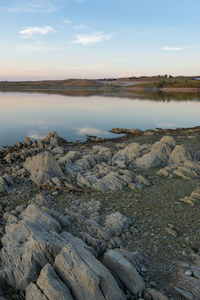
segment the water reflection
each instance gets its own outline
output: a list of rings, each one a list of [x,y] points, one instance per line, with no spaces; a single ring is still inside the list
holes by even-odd
[[[170,98],[170,100],[162,99],[159,101],[155,95],[145,94],[138,96],[131,94],[131,97],[126,94],[115,96],[107,95],[101,96],[97,95],[93,96],[74,96],[41,93],[13,92],[0,92],[0,103],[1,107],[0,114],[0,146],[7,144],[12,145],[15,141],[22,140],[27,135],[34,139],[43,137],[48,131],[55,130],[63,137],[73,141],[84,138],[86,134],[109,137],[114,137],[108,130],[114,127],[135,128],[143,129],[161,127],[165,128],[188,127],[199,125],[200,121],[199,110],[200,112],[200,101],[194,94],[191,102],[188,94],[183,96],[188,98],[177,99]]]

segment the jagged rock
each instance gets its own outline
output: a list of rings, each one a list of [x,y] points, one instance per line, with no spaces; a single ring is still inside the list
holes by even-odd
[[[168,300],[170,299],[154,289],[149,288],[145,290],[145,296],[148,294],[151,296],[152,300]]]
[[[117,212],[106,216],[105,222],[105,226],[110,229],[114,232],[118,232],[121,233],[121,232],[129,227],[131,223],[131,220],[125,216],[118,212]]]
[[[18,221],[18,219],[13,215],[6,212],[3,216],[4,221],[8,224],[11,224],[19,222]]]
[[[133,264],[132,264],[119,252],[115,250],[110,250],[104,254],[102,261],[105,266],[116,276],[117,276],[127,289],[130,290],[137,297],[138,293],[142,292],[145,286],[144,281],[135,268]]]
[[[150,184],[148,180],[141,175],[137,175],[135,178],[135,180],[136,182],[145,186],[150,186]]]
[[[27,135],[24,139],[24,144],[27,146],[31,146],[31,142],[32,143],[29,137]]]
[[[0,178],[0,192],[4,193],[7,192],[8,192],[9,189],[7,185],[5,180],[1,177]]]
[[[186,160],[190,160],[192,159],[192,155],[191,155],[190,151],[185,149],[184,146],[177,145],[172,152],[169,159],[170,161],[171,162],[175,164],[179,164],[185,162]]]
[[[63,214],[54,210],[55,209],[49,209],[45,207],[43,207],[41,208],[45,211],[51,216],[58,221],[61,226],[66,228],[67,227],[69,226],[71,222],[70,223],[70,219],[69,216]]]
[[[200,298],[200,256],[197,255],[192,263],[178,263],[178,273],[177,271],[178,278],[177,282],[174,288],[178,293],[186,299],[189,300],[199,300]]]
[[[59,233],[50,230],[60,231],[60,227],[59,223],[51,217],[48,214],[37,208],[33,208],[32,204],[23,212],[22,220],[17,223],[6,226],[6,232],[1,241],[3,247],[0,254],[2,263],[4,267],[4,271],[5,275],[4,278],[8,285],[12,287],[24,291],[30,282],[35,282],[41,269],[49,262],[53,262],[55,257],[67,242],[57,234]],[[35,213],[37,209],[38,214]]]
[[[136,163],[137,167],[146,168],[151,168],[155,167],[160,166],[160,161],[158,157],[158,156],[150,152],[150,153],[145,154],[145,155],[140,158],[138,158],[136,159]]]
[[[176,147],[176,143],[173,137],[171,136],[163,136],[161,140],[161,143],[164,143],[170,146],[172,150],[173,149]]]
[[[92,186],[93,189],[96,190],[104,192],[110,191],[115,192],[119,192],[123,190],[124,186],[123,182],[118,178],[117,174],[113,173],[115,172],[111,172],[107,174],[107,175],[100,179],[95,182]]]
[[[36,284],[30,283],[28,287],[26,289],[26,300],[48,300],[48,299],[41,291],[37,286]]]
[[[140,156],[140,145],[137,143],[129,143],[124,149],[117,152],[113,157],[113,162],[120,166],[120,163],[125,162],[129,162],[131,160],[135,159]]]
[[[110,148],[100,146],[96,145],[98,146],[93,146],[92,149],[93,149],[93,153],[96,154],[101,155],[101,156],[103,160],[107,161],[112,158],[113,153]]]
[[[52,146],[53,147],[57,147],[59,144],[60,137],[59,136],[55,131],[52,131],[48,133],[43,140],[44,142]]]
[[[40,289],[47,297],[50,300],[72,300],[74,299],[71,294],[68,287],[61,281],[51,265],[47,264],[41,271],[40,275],[37,281],[37,285]],[[36,300],[38,299],[34,298],[32,298]]]
[[[27,158],[24,164],[24,166],[31,174],[31,178],[34,183],[39,184],[45,183],[47,180],[53,177],[58,177],[63,175],[62,171],[56,161],[54,157],[49,152],[45,151],[38,154],[32,157]]]
[[[112,128],[111,132],[117,134],[125,134],[138,135],[142,135],[143,133],[144,132],[138,129],[134,129],[118,128]]]
[[[171,147],[165,142],[159,142],[159,141],[152,145],[151,150],[150,152],[146,154],[141,157],[136,159],[136,165],[139,167],[149,169],[147,168],[151,168],[161,166],[166,164],[172,151]]]
[[[66,173],[72,173],[80,171],[88,170],[94,168],[95,165],[100,161],[100,157],[96,155],[89,154],[82,157],[82,158],[75,161],[74,163],[69,161],[66,165]]]
[[[8,186],[12,186],[14,184],[12,176],[11,176],[8,174],[4,174],[3,178],[6,183]]]
[[[87,233],[88,233],[95,238],[109,242],[112,236],[112,234],[110,230],[101,226],[95,221],[92,219],[88,219],[84,222],[84,226]]]
[[[81,238],[96,251],[98,255],[102,255],[104,252],[107,246],[106,242],[104,240],[95,238],[96,237],[93,237],[89,234],[85,232],[82,232],[81,234]]]
[[[26,221],[29,222],[29,221],[36,224],[40,225],[47,230],[50,231],[60,232],[61,231],[61,227],[59,223],[47,213],[34,205],[30,204],[27,208],[21,215],[23,217],[23,221],[26,222]]]
[[[64,151],[62,147],[56,147],[52,149],[52,153],[55,154],[64,154]]]
[[[14,160],[14,159],[11,153],[9,153],[4,157],[4,161],[9,164],[11,164]]]
[[[72,292],[72,293],[77,300],[81,300],[85,299],[90,300],[117,300],[125,300],[126,298],[113,277],[109,271],[87,250],[77,246],[66,245],[62,250],[56,257],[54,267],[59,276],[65,284],[67,284]]]

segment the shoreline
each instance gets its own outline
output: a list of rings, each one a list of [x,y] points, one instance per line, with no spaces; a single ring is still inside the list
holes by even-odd
[[[142,277],[145,283],[143,298],[150,288],[176,300],[181,298],[175,287],[183,286],[177,265],[179,261],[189,264],[194,263],[194,259],[200,251],[199,225],[200,173],[200,126],[189,128],[165,129],[148,130],[143,132],[133,129],[123,137],[96,141],[91,140],[80,143],[70,143],[60,137],[54,132],[49,133],[43,141],[37,140],[32,142],[26,137],[24,143],[16,142],[14,146],[0,151],[0,203],[1,207],[0,218],[1,223],[6,225],[6,215],[11,220],[18,215],[17,210],[21,209],[22,213],[29,205],[37,195],[53,199],[47,204],[42,203],[41,209],[56,216],[62,216],[63,220],[77,212],[75,223],[71,222],[67,227],[67,231],[74,236],[82,239],[81,231],[86,229],[84,242],[94,246],[94,240],[97,236],[88,238],[89,233],[84,224],[90,214],[94,212],[94,219],[103,232],[107,232],[103,222],[108,214],[118,213],[131,220],[131,225],[126,227],[114,237],[124,247],[133,253],[138,252],[143,256],[143,268]],[[116,128],[112,130],[116,132],[127,132],[127,129]],[[95,245],[102,245],[109,242],[100,239]],[[109,244],[110,249],[121,247],[113,242],[114,247]],[[103,208],[96,211],[95,206]],[[194,279],[187,275],[187,280]],[[82,223],[81,214],[85,216]],[[47,158],[48,164],[44,164]]]

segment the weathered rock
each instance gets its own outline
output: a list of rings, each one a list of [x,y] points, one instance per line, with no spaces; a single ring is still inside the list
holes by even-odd
[[[117,283],[109,271],[87,250],[77,246],[66,245],[62,250],[57,256],[55,260],[54,268],[59,275],[63,282],[68,285],[74,296],[77,300],[87,299],[88,300],[102,300],[106,299],[111,300],[125,300],[126,298],[122,291],[120,289]]]
[[[47,264],[41,271],[40,275],[37,281],[37,285],[40,289],[47,297],[50,300],[72,300],[74,299],[71,294],[68,287],[61,281],[50,264]]]
[[[36,155],[31,158],[27,158],[24,164],[24,166],[31,174],[31,178],[34,183],[39,184],[45,183],[47,180],[53,177],[58,177],[63,175],[62,171],[56,161],[54,157],[49,152],[45,151],[40,153]]]
[[[174,288],[178,293],[186,299],[189,300],[199,300],[200,298],[200,256],[197,255],[194,260],[191,264],[187,263],[178,263],[178,273],[177,271],[178,278],[177,282]]]
[[[105,226],[112,230],[112,231],[121,233],[121,232],[129,227],[131,223],[131,220],[125,216],[118,212],[111,214],[106,216],[105,222]]]
[[[55,154],[64,154],[64,151],[62,147],[56,147],[52,149],[52,153]]]
[[[140,156],[140,145],[137,143],[129,143],[124,149],[117,152],[113,157],[113,162],[120,166],[119,162],[129,162],[131,160],[135,159]]]
[[[144,133],[140,130],[138,129],[134,129],[118,128],[112,128],[111,132],[117,134],[126,134],[137,135],[141,135]]]
[[[7,284],[16,289],[25,290],[29,283],[35,282],[41,269],[49,262],[53,262],[55,257],[67,242],[54,231],[50,230],[60,230],[60,224],[46,213],[30,205],[24,213],[23,212],[22,220],[17,223],[6,226],[6,232],[1,241],[3,247],[1,251],[1,260],[4,267],[5,277]]]
[[[168,300],[170,299],[154,289],[149,288],[145,290],[145,295],[148,294],[152,297],[152,300]]]
[[[140,158],[137,158],[136,161],[136,165],[141,168],[147,168],[145,169],[157,167],[161,164],[159,159],[158,156],[153,153],[150,153],[152,152],[146,154]]]
[[[0,192],[4,193],[7,192],[8,192],[9,189],[7,185],[5,180],[1,177],[0,178]]]
[[[176,147],[176,143],[173,137],[171,136],[163,136],[161,140],[161,143],[164,143],[170,146],[172,150],[173,149]]]
[[[32,143],[29,137],[27,135],[24,139],[24,144],[27,146],[31,146]]]
[[[41,226],[47,230],[48,231],[52,231],[59,232],[61,231],[61,227],[59,223],[47,213],[43,210],[39,208],[34,205],[30,204],[27,208],[21,215],[23,217],[23,221],[26,222],[26,221],[29,222],[29,221],[36,224]]]
[[[135,178],[135,180],[136,182],[145,186],[150,186],[150,184],[148,180],[148,179],[145,178],[141,175],[137,175]]]
[[[169,161],[173,163],[178,164],[185,162],[186,160],[190,160],[192,159],[192,155],[191,155],[190,151],[185,149],[184,146],[177,145],[172,152],[170,156]]]
[[[36,284],[30,283],[28,287],[26,289],[26,300],[48,300],[48,299],[41,291],[37,286]]]
[[[141,157],[136,159],[136,165],[139,167],[148,169],[149,168],[157,167],[158,166],[162,166],[166,165],[167,162],[172,151],[172,147],[171,143],[169,146],[169,142],[167,137],[166,139],[165,137],[164,142],[159,142],[159,141],[152,145],[151,150],[150,152],[145,154]]]
[[[52,131],[48,133],[45,137],[43,141],[48,144],[52,146],[53,147],[57,147],[59,144],[60,137],[59,136],[55,131]]]
[[[128,290],[130,290],[136,297],[140,291],[141,292],[142,292],[145,286],[144,281],[135,268],[133,264],[132,264],[119,252],[115,250],[110,250],[104,254],[102,262],[112,273],[113,274],[120,279],[120,280]]]

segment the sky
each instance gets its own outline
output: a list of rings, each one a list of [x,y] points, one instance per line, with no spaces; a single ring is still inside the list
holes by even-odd
[[[62,0],[0,0],[0,80],[29,80],[52,79],[83,78],[101,78],[166,74],[177,75],[200,75],[200,0]]]

